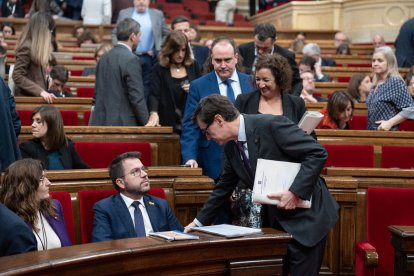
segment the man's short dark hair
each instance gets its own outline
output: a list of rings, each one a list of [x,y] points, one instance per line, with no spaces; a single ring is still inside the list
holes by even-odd
[[[124,173],[122,161],[126,159],[133,158],[140,159],[142,153],[138,152],[127,152],[122,154],[121,154],[114,158],[111,162],[108,168],[109,174],[109,175],[116,190],[119,191],[119,187],[116,183],[116,179],[124,177]]]
[[[57,79],[58,80],[64,84],[68,81],[69,76],[69,72],[67,68],[66,68],[62,65],[57,65],[53,67],[50,73],[50,77],[53,79]]]
[[[186,22],[190,22],[188,18],[184,16],[175,16],[172,21],[171,24],[171,29],[173,30],[175,29],[175,25],[179,23]]]
[[[138,22],[131,18],[125,18],[125,19],[121,21],[116,25],[116,29],[117,39],[121,41],[127,41],[131,34],[140,32],[140,25]]]
[[[276,29],[273,24],[269,23],[259,23],[255,25],[254,34],[254,36],[258,35],[257,36],[260,41],[264,41],[269,38],[270,38],[273,40],[277,39],[276,38],[276,33],[277,35]]]
[[[192,120],[197,123],[197,118],[206,124],[212,123],[216,114],[221,115],[225,121],[230,122],[235,120],[239,116],[239,112],[230,101],[228,97],[217,94],[212,94],[202,99],[198,104],[193,114]]]

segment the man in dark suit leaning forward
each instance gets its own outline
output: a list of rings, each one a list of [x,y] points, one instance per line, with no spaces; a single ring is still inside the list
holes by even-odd
[[[183,231],[183,228],[173,213],[166,200],[162,199],[146,194],[150,188],[147,172],[147,168],[139,160],[140,156],[140,152],[127,152],[116,157],[111,163],[109,167],[109,174],[114,186],[119,193],[96,203],[94,207],[94,219],[92,237],[93,242],[146,236],[150,232],[177,230]]]
[[[224,151],[224,165],[220,179],[209,198],[193,222],[188,225],[184,230],[189,231],[197,225],[209,225],[214,219],[218,209],[223,201],[227,200],[237,186],[252,190],[258,158],[281,161],[301,163],[300,169],[288,191],[268,194],[269,198],[281,201],[277,206],[269,205],[263,205],[261,218],[263,227],[271,227],[285,231],[293,235],[293,239],[289,244],[283,267],[284,275],[318,275],[323,258],[327,234],[338,219],[338,210],[339,206],[329,192],[323,179],[319,175],[327,157],[325,149],[309,135],[288,119],[283,116],[276,116],[265,114],[254,115],[240,114],[227,98],[220,95],[210,95],[201,100],[194,112],[193,118],[207,138],[215,141],[219,144],[225,144]],[[300,199],[311,200],[312,204],[311,208],[297,208]],[[244,143],[244,149],[239,145]],[[248,159],[244,164],[243,159]]]

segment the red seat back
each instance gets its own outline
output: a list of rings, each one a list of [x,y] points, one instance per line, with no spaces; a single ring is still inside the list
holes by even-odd
[[[76,238],[75,240],[75,235],[74,218],[72,205],[70,193],[68,192],[61,191],[57,192],[56,191],[54,192],[50,192],[50,194],[52,198],[57,200],[61,203],[63,210],[65,223],[69,237],[72,242],[72,244],[75,244]]]
[[[93,224],[94,217],[93,208],[95,203],[103,199],[113,195],[118,192],[114,189],[112,190],[89,190],[79,191],[78,195],[80,207],[80,217],[81,235],[81,239],[82,243],[90,243],[91,239]],[[165,194],[164,189],[160,188],[151,188],[148,193],[149,194],[161,198],[165,199]]]
[[[65,126],[77,126],[79,125],[78,120],[78,115],[76,111],[64,110],[60,110],[62,116],[63,122]],[[21,121],[22,126],[31,126],[32,122],[32,111],[30,110],[16,110],[19,114]]]
[[[400,125],[400,126],[399,130],[404,131],[414,131],[414,120],[407,120],[403,121]]]
[[[374,149],[373,145],[336,145],[328,144],[324,146],[328,153],[328,158],[325,164],[325,167],[335,166],[336,167],[361,167],[374,168]]]
[[[70,70],[70,76],[82,76],[82,74],[83,70]]]
[[[392,225],[414,225],[414,188],[368,188],[366,200],[366,240],[377,249],[379,260],[379,266],[375,271],[375,275],[394,275],[394,249],[391,243],[391,236],[387,226]]]
[[[93,168],[107,168],[113,159],[120,154],[127,152],[133,151],[137,151],[141,152],[141,156],[140,161],[146,166],[151,166],[151,147],[150,143],[142,142],[85,142],[81,141],[75,143],[76,150],[82,159]]]
[[[87,126],[89,125],[90,115],[91,117],[91,111],[89,110],[87,111],[85,111],[84,114],[84,125]]]
[[[354,115],[349,123],[349,125],[350,129],[355,130],[367,130],[367,116],[365,115]]]
[[[382,168],[394,168],[409,169],[414,168],[414,146],[382,146]]]
[[[79,97],[92,98],[94,95],[94,87],[77,87],[77,97]]]

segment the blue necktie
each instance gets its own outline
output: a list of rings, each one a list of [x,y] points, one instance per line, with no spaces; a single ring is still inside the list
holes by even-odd
[[[134,212],[135,226],[135,231],[137,235],[137,237],[145,237],[146,235],[145,229],[142,212],[141,211],[139,207],[140,203],[139,201],[134,201],[131,205],[135,208]]]
[[[234,91],[231,85],[232,81],[231,79],[228,79],[223,82],[224,83],[225,83],[227,87],[227,96],[232,103],[236,102],[235,101],[235,96]]]
[[[249,160],[246,154],[244,145],[246,142],[241,141],[237,141],[236,143],[239,151],[242,157],[242,160],[245,168],[249,175],[253,178],[253,174]]]

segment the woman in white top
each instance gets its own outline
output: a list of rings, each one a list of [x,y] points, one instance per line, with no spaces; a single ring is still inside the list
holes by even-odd
[[[38,250],[44,250],[68,246],[72,244],[69,238],[66,227],[62,207],[59,201],[51,199],[49,192],[50,181],[46,178],[46,173],[43,168],[41,161],[33,159],[21,159],[11,164],[5,171],[1,181],[0,197],[0,201],[24,220],[32,230],[36,237]]]

